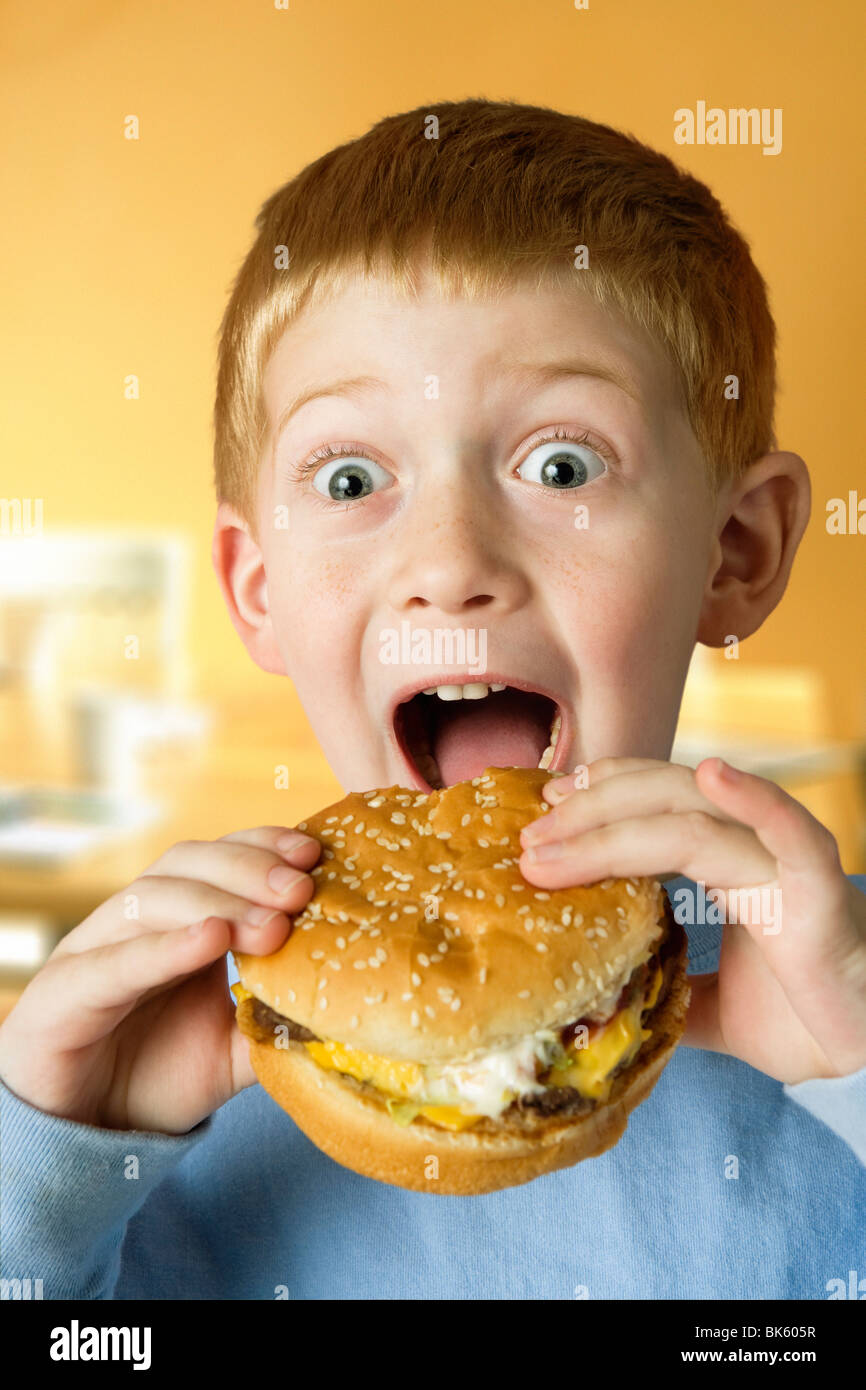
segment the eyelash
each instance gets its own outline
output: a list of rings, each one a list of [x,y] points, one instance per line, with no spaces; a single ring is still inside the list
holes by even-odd
[[[588,430],[572,432],[565,427],[559,426],[550,432],[539,431],[537,435],[531,437],[523,462],[537,448],[546,443],[567,442],[590,449],[597,454],[610,466],[616,466],[617,461],[611,449]],[[350,444],[334,446],[326,443],[321,445],[305,460],[289,470],[288,475],[292,481],[302,481],[314,473],[322,463],[339,457],[364,458],[376,463],[363,449]],[[328,508],[357,505],[351,502],[343,504],[327,499],[323,495],[314,499]]]

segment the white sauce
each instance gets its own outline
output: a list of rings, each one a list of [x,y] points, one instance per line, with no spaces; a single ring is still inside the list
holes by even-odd
[[[496,1118],[518,1095],[546,1090],[536,1079],[536,1058],[548,1066],[558,1041],[557,1034],[548,1029],[519,1040],[510,1047],[496,1050],[465,1063],[426,1068],[426,1075],[416,1091],[432,1104],[463,1104],[474,1112]]]

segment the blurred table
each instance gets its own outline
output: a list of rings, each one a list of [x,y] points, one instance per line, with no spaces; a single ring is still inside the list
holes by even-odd
[[[29,912],[51,918],[62,932],[79,922],[100,903],[127,884],[175,842],[188,839],[212,839],[239,829],[267,824],[292,825],[342,795],[341,787],[325,762],[292,687],[282,681],[280,694],[255,700],[245,697],[224,700],[214,708],[214,725],[208,744],[200,753],[186,757],[178,754],[152,770],[146,793],[165,804],[162,819],[63,868],[21,868],[0,864],[0,909],[23,915]],[[75,785],[63,762],[22,736],[20,710],[16,719],[0,720],[0,776],[10,782]],[[288,769],[288,786],[276,787],[276,768],[282,764]]]

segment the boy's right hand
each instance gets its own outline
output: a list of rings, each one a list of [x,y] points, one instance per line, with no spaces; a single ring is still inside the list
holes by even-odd
[[[61,940],[0,1027],[0,1078],[19,1098],[48,1113],[104,1128],[184,1134],[256,1078],[249,1063],[248,1042],[234,1024],[235,1008],[227,988],[224,956],[230,948],[263,956],[280,948],[292,929],[288,914],[298,914],[312,896],[314,882],[309,873],[322,852],[318,840],[281,826],[232,833],[219,840],[182,842],[169,849],[131,884],[111,897]]]

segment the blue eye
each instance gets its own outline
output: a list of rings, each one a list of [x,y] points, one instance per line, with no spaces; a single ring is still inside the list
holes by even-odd
[[[540,483],[552,490],[565,490],[579,488],[605,471],[605,465],[597,453],[586,446],[575,442],[558,440],[541,444],[534,449],[518,470],[518,474],[526,480]]]
[[[368,495],[386,485],[391,476],[374,461],[361,455],[349,454],[340,454],[315,472],[311,482],[316,491],[334,501],[353,501]]]

